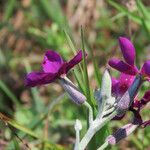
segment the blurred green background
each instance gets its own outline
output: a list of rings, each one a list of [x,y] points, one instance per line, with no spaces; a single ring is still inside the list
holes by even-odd
[[[24,79],[27,73],[32,70],[40,70],[41,62],[46,49],[52,49],[58,51],[66,61],[73,57],[74,49],[78,50],[82,49],[80,32],[81,24],[84,30],[86,47],[89,53],[87,65],[90,86],[92,91],[98,88],[101,80],[101,75],[104,69],[107,65],[107,61],[113,56],[121,57],[117,41],[119,36],[126,36],[131,38],[135,44],[137,55],[136,63],[139,67],[145,60],[150,59],[150,1],[144,0],[105,0],[28,0],[1,0],[0,3],[0,113],[0,150],[22,150],[26,149],[39,150],[72,149],[75,138],[74,123],[76,118],[81,119],[83,124],[82,136],[86,129],[86,111],[84,107],[78,107],[70,101],[58,83],[53,83],[48,85],[30,89],[24,86]],[[150,128],[148,127],[145,129],[140,129],[128,138],[122,141],[116,146],[108,149],[119,150],[146,150],[150,149]],[[109,124],[110,132],[114,131],[131,120],[130,115],[127,115],[122,121],[113,121]],[[150,119],[149,114],[149,110],[150,106],[147,106],[143,112],[143,119]],[[143,95],[144,91],[149,89],[149,84],[145,83],[139,95]],[[77,83],[73,71],[67,76],[75,83]],[[111,74],[116,75],[116,70]],[[82,73],[77,70],[79,75]],[[13,119],[9,120],[6,116]],[[1,113],[6,115],[5,117]]]

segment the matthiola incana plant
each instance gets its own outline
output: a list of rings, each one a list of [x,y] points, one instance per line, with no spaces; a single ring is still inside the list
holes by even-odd
[[[145,81],[150,81],[150,59],[143,64],[142,69],[138,69],[138,68],[135,64],[135,58],[136,54],[135,49],[133,45],[130,40],[124,37],[120,37],[119,42],[122,54],[123,54],[124,60],[120,60],[115,58],[109,60],[109,65],[120,72],[119,78],[111,77],[108,69],[105,70],[102,77],[102,81],[100,89],[96,90],[94,94],[97,105],[97,113],[94,118],[93,111],[93,106],[90,105],[85,95],[68,79],[66,75],[70,69],[82,61],[83,57],[83,52],[79,51],[75,57],[66,63],[59,54],[54,51],[48,50],[45,55],[42,64],[42,71],[36,72],[32,72],[27,75],[25,82],[26,86],[33,87],[50,83],[58,80],[61,85],[68,94],[71,100],[77,104],[86,106],[89,110],[88,124],[88,128],[84,136],[80,140],[80,131],[82,127],[81,121],[77,119],[74,126],[76,133],[76,140],[74,150],[84,150],[87,146],[95,134],[105,125],[110,121],[123,119],[127,112],[128,111],[133,112],[133,116],[132,121],[125,125],[119,129],[113,134],[108,136],[105,141],[103,145],[96,150],[101,150],[105,149],[109,145],[113,145],[125,138],[133,132],[136,128],[140,127],[145,127],[150,125],[150,120],[143,121],[141,116],[141,112],[144,108],[146,104],[150,101],[150,90],[146,91],[142,99],[138,99],[138,93],[140,88]]]

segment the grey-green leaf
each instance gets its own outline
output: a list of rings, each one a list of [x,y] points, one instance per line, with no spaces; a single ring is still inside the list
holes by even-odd
[[[111,93],[112,87],[111,88],[112,84],[112,83],[110,75],[107,69],[106,69],[103,75],[102,80],[101,93],[102,97],[110,98],[111,97]]]

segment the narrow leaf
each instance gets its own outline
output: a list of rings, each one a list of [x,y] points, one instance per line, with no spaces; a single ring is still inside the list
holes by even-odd
[[[6,21],[13,15],[13,12],[16,6],[16,2],[17,4],[16,0],[9,0],[8,2],[7,0],[5,11],[3,20]]]
[[[123,12],[124,13],[130,18],[136,22],[136,23],[141,24],[141,20],[140,20],[139,16],[136,15],[128,11],[128,9],[122,6],[116,2],[115,2],[112,0],[107,1],[109,2],[109,4],[116,8],[119,12]]]
[[[15,104],[18,106],[20,106],[20,102],[19,101],[15,95],[13,93],[1,79],[0,82],[0,89],[4,91],[6,94],[13,102]]]
[[[87,100],[88,100],[90,104],[92,104],[90,90],[89,82],[88,75],[87,67],[86,56],[85,48],[84,43],[84,36],[82,26],[81,28],[81,35],[82,45],[83,59],[83,67],[84,73],[83,71],[84,75],[84,78],[86,90],[86,94]]]
[[[112,84],[110,75],[107,69],[106,69],[102,77],[102,82],[101,91],[101,95],[107,98],[110,98],[111,96],[111,92]]]

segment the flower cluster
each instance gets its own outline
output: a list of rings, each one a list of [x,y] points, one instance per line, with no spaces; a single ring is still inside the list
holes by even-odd
[[[81,122],[78,120],[75,125],[76,137],[75,150],[84,150],[96,132],[104,126],[108,121],[113,120],[120,120],[125,116],[127,111],[133,111],[133,118],[132,122],[124,126],[120,129],[114,134],[109,136],[106,140],[106,143],[113,145],[133,132],[136,128],[140,126],[145,127],[150,125],[150,120],[144,121],[141,116],[141,112],[145,106],[150,100],[150,90],[146,91],[143,97],[139,100],[138,93],[140,88],[145,81],[150,82],[150,60],[144,62],[143,66],[139,70],[135,63],[136,54],[134,46],[130,40],[124,37],[120,37],[119,42],[121,50],[124,60],[122,60],[115,58],[110,59],[108,63],[111,67],[119,71],[120,75],[118,79],[110,76],[108,70],[106,69],[103,75],[101,89],[95,92],[95,97],[98,106],[97,115],[95,119],[93,117],[93,109],[87,101],[85,96],[65,75],[76,65],[81,62],[83,58],[83,54],[81,50],[78,52],[74,58],[67,62],[65,62],[59,54],[55,51],[49,50],[45,53],[44,59],[42,63],[42,71],[36,72],[32,72],[27,75],[25,82],[26,86],[33,87],[45,84],[48,84],[57,80],[68,94],[71,100],[77,104],[86,106],[89,110],[89,128],[84,136],[80,142],[79,133],[81,129]]]
[[[133,82],[135,80],[136,76],[140,76],[141,80],[141,81],[137,88],[139,88],[140,85],[141,87],[141,83],[145,81],[150,81],[150,60],[146,61],[143,65],[141,70],[139,70],[135,64],[135,55],[136,55],[134,46],[129,39],[128,39],[124,37],[120,37],[119,40],[120,47],[124,58],[124,61],[114,58],[113,57],[110,61],[109,59],[109,65],[113,68],[117,70],[122,73],[121,74],[119,80],[112,78],[112,87],[114,95],[121,97],[122,97],[129,88]],[[150,121],[143,122],[140,113],[141,109],[150,101],[150,91],[146,91],[146,92],[141,100],[138,99],[137,94],[138,91],[137,90],[129,107],[129,108],[134,114],[134,122],[139,123],[140,123],[145,126],[149,125],[150,123]]]

